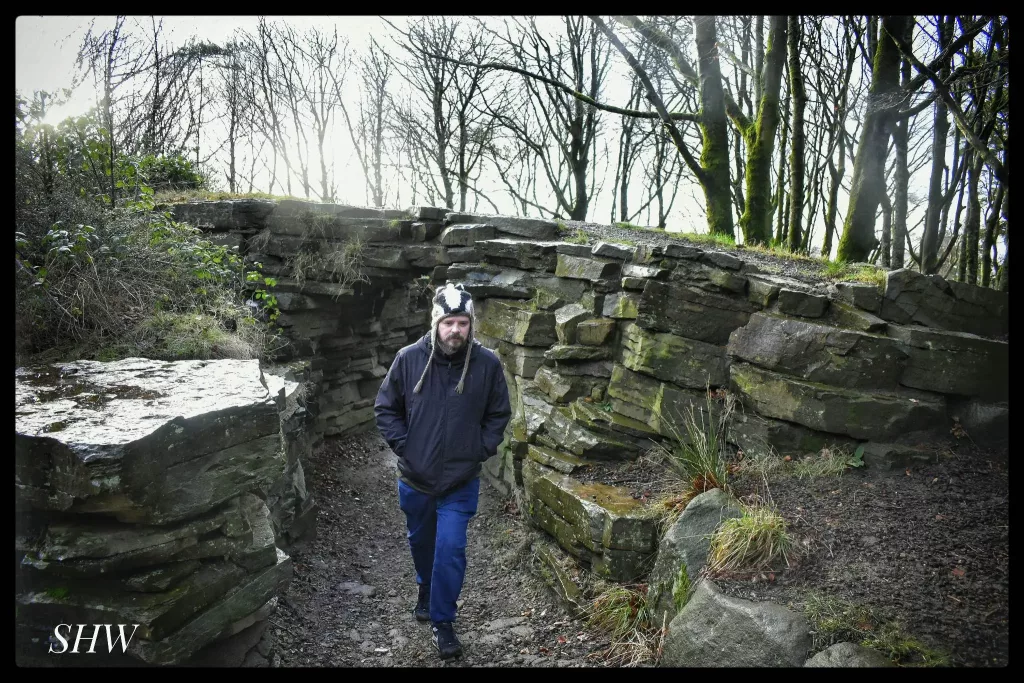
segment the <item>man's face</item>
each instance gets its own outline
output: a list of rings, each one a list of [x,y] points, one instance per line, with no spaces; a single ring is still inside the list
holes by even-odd
[[[438,323],[438,338],[447,349],[449,353],[456,351],[462,347],[466,342],[469,333],[471,322],[468,316],[459,315],[445,318]]]

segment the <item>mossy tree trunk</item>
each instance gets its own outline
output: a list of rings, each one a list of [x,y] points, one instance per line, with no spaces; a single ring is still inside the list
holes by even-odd
[[[761,93],[756,120],[747,126],[743,132],[747,145],[747,158],[745,176],[746,204],[740,222],[745,244],[768,244],[772,237],[772,210],[771,165],[776,135],[780,119],[779,103],[783,68],[785,63],[786,39],[787,29],[785,16],[772,16],[770,20],[769,36],[763,74],[759,80]],[[781,171],[778,180],[778,201],[781,202],[783,180]]]
[[[792,139],[790,162],[791,193],[788,247],[792,253],[801,250],[803,236],[802,215],[805,194],[804,171],[805,138],[804,119],[807,97],[803,81],[800,61],[801,19],[797,16],[789,16],[788,21],[788,34],[790,93],[793,110]]]
[[[705,196],[710,233],[735,238],[730,189],[728,126],[717,45],[716,16],[700,16],[695,18],[695,37],[697,49],[701,116],[702,152],[700,160],[704,175],[701,183]]]
[[[900,53],[892,35],[901,36],[905,34],[907,22],[914,19],[906,16],[885,16],[881,22],[882,28],[874,55],[872,76],[863,128],[854,164],[849,205],[837,256],[840,261],[864,261],[879,243],[874,233],[875,214],[884,190],[884,167],[895,107],[899,104],[899,79]]]

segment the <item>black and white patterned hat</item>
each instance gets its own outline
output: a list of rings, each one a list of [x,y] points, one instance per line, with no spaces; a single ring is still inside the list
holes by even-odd
[[[453,316],[468,316],[470,320],[470,326],[466,341],[466,355],[462,375],[456,390],[459,394],[463,393],[466,378],[468,371],[474,340],[475,321],[474,306],[471,294],[460,284],[449,283],[437,290],[434,297],[431,310],[430,335],[431,354],[420,378],[414,389],[414,393],[420,392],[430,369],[438,344],[437,340],[439,323],[445,318]]]

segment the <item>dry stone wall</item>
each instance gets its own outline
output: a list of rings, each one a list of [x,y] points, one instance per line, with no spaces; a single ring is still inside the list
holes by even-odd
[[[567,551],[606,577],[625,580],[638,573],[657,547],[650,522],[623,490],[582,482],[573,475],[594,462],[635,458],[655,441],[674,439],[688,410],[705,410],[707,389],[725,389],[739,396],[743,409],[733,418],[727,440],[750,453],[771,448],[780,454],[805,454],[828,445],[865,446],[866,457],[875,466],[891,466],[921,455],[928,439],[947,434],[956,420],[979,442],[1005,440],[1008,426],[1008,295],[903,270],[887,273],[884,285],[816,282],[773,274],[735,253],[684,244],[563,243],[554,221],[451,212],[423,206],[404,211],[364,209],[290,201],[252,205],[252,201],[176,206],[176,216],[233,238],[279,279],[278,294],[294,358],[309,358],[319,386],[317,434],[333,434],[372,426],[372,398],[396,350],[425,333],[430,288],[448,281],[463,283],[478,301],[477,337],[503,359],[515,414],[500,453],[486,464],[485,475],[498,488],[522,487],[534,520]],[[297,275],[298,253],[334,253],[358,241],[363,282],[343,283],[327,269]]]

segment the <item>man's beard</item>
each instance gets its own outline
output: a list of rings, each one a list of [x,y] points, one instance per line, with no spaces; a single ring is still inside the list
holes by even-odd
[[[464,346],[466,342],[466,338],[456,333],[450,333],[447,339],[441,339],[440,334],[438,334],[438,339],[440,350],[446,355],[452,355]]]

